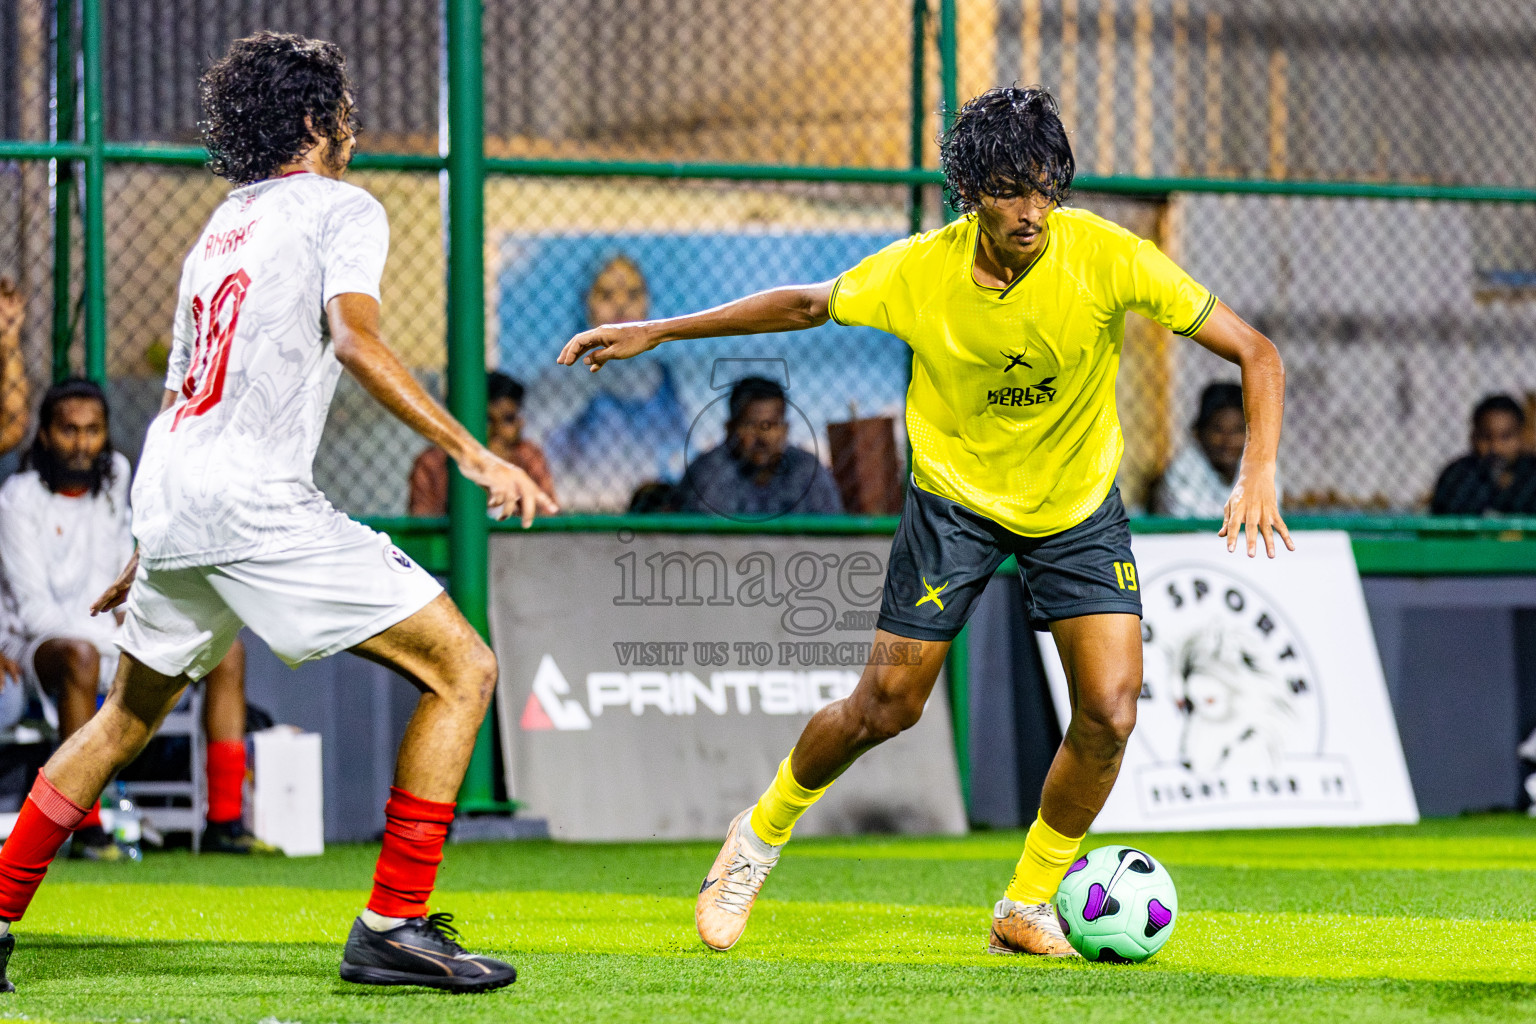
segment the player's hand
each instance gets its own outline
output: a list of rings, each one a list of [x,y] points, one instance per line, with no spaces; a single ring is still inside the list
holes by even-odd
[[[91,606],[90,612],[93,617],[109,610],[115,609],[123,603],[137,573],[140,555],[136,549],[134,554],[119,576]]]
[[[4,334],[21,327],[25,314],[25,301],[10,278],[0,277],[0,334]]]
[[[496,519],[502,520],[519,513],[523,528],[531,527],[538,510],[550,515],[559,511],[559,505],[540,489],[526,472],[486,450],[478,459],[468,459],[459,466],[465,477],[485,489],[488,497],[487,508]]]
[[[12,684],[20,685],[22,681],[22,669],[18,663],[4,654],[0,652],[0,689]]]
[[[602,325],[577,335],[565,344],[556,362],[567,366],[574,365],[579,359],[595,373],[609,360],[631,358],[649,351],[661,343],[661,339],[654,334],[651,323],[646,322]]]
[[[1272,559],[1276,553],[1274,534],[1279,534],[1288,550],[1294,551],[1294,545],[1278,510],[1273,467],[1248,469],[1246,464],[1239,471],[1238,479],[1224,509],[1224,523],[1217,535],[1226,538],[1229,552],[1236,551],[1239,530],[1246,533],[1247,555],[1255,558],[1258,538],[1262,535],[1267,556]]]

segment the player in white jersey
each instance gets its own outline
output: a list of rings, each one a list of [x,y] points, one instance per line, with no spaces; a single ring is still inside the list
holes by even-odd
[[[73,377],[50,386],[39,405],[37,431],[22,461],[22,469],[0,485],[0,593],[6,626],[0,646],[15,659],[29,688],[49,699],[45,710],[63,739],[68,739],[96,713],[100,694],[116,675],[119,658],[114,615],[91,615],[90,608],[133,553],[129,498],[130,467],[127,458],[111,449],[107,396],[96,382]],[[201,847],[204,852],[248,853],[276,851],[245,831],[241,822],[247,756],[243,738],[246,713],[243,646],[237,643],[203,679],[207,812]],[[98,806],[92,805],[70,843],[70,856],[96,860],[118,860],[123,852],[104,828]],[[26,710],[26,687],[0,689],[0,727],[15,724]]]
[[[187,683],[220,659],[243,623],[292,664],[347,650],[395,668],[423,692],[401,745],[372,896],[350,931],[340,970],[344,980],[482,991],[512,983],[512,965],[462,950],[448,914],[426,914],[461,779],[496,680],[496,658],[435,582],[386,538],[334,511],[313,483],[312,462],[334,386],[343,366],[385,407],[456,460],[464,475],[487,490],[492,511],[531,523],[537,509],[556,510],[524,472],[494,456],[432,400],[378,337],[379,283],[389,241],[385,211],[367,192],[341,182],[354,145],[353,102],[342,53],[332,44],[273,32],[235,41],[201,81],[210,169],[237,185],[215,213],[184,264],[164,408],[150,428],[133,493],[136,560],[96,606],[103,611],[126,599],[122,664],[104,708],[49,760],[0,854],[0,922],[19,920],[68,829],[116,770],[140,750]],[[15,946],[7,925],[0,943],[0,967]]]

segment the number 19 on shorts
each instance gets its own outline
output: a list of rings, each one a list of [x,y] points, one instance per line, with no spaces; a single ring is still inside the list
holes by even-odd
[[[1121,562],[1117,561],[1113,563],[1119,589],[1131,591],[1137,591],[1138,587],[1135,564],[1131,562]]]

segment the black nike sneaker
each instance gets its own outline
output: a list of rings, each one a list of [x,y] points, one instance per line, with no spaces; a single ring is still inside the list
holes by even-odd
[[[267,855],[281,853],[278,848],[259,839],[245,829],[239,819],[227,822],[208,821],[201,841],[201,851],[207,853],[222,853],[242,855]]]
[[[99,826],[89,826],[75,831],[71,837],[68,858],[74,860],[86,860],[102,862],[116,862],[125,859],[123,849],[114,839],[112,835]]]
[[[7,932],[0,940],[0,994],[7,993],[12,993],[16,991],[14,984],[8,979],[7,970],[8,964],[15,947],[15,936]]]
[[[375,933],[360,918],[355,921],[348,938],[340,968],[340,978],[350,982],[378,985],[416,985],[458,992],[483,992],[507,986],[516,981],[516,970],[512,965],[489,957],[467,953],[458,943],[459,933],[451,924],[453,914],[435,913],[425,917],[413,918],[390,930]]]

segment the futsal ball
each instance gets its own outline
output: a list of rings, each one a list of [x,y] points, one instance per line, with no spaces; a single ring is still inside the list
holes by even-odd
[[[1169,871],[1143,851],[1124,846],[1108,846],[1095,849],[1071,864],[1054,900],[1060,926],[1071,945],[1085,958],[1092,961],[1121,963],[1145,961],[1161,948],[1171,933],[1177,916],[1177,894]]]

